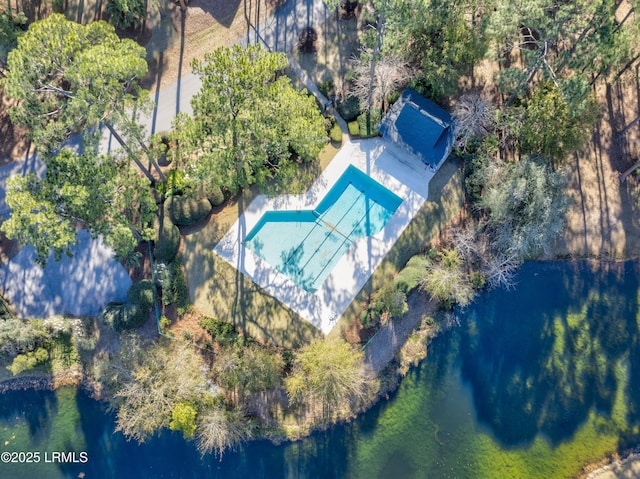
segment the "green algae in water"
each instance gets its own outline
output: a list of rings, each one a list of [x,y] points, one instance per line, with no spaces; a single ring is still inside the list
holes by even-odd
[[[52,391],[43,391],[36,395],[29,395],[30,401],[26,404],[22,401],[18,403],[4,399],[0,404],[0,449],[4,452],[39,452],[38,462],[22,463],[0,463],[0,476],[14,479],[51,478],[74,477],[83,470],[83,463],[65,464],[54,462],[52,453],[57,451],[66,453],[75,452],[79,461],[79,453],[87,449],[81,425],[80,414],[76,405],[77,390],[71,386]],[[14,395],[19,393],[8,393]]]
[[[352,477],[457,478],[574,478],[585,464],[597,461],[607,454],[640,443],[640,351],[637,268],[629,264],[594,273],[588,265],[556,264],[529,264],[524,269],[518,289],[512,292],[496,291],[484,295],[467,311],[461,313],[462,327],[435,340],[424,363],[409,375],[392,401],[380,407],[376,424],[369,435],[360,435],[354,462],[350,468]]]
[[[640,363],[639,266],[633,263],[593,269],[590,263],[529,263],[521,270],[517,291],[495,291],[482,295],[467,311],[459,312],[461,326],[433,340],[426,360],[409,374],[396,393],[348,425],[339,426],[297,442],[275,446],[263,441],[249,442],[239,451],[226,454],[221,462],[216,457],[201,458],[194,446],[168,430],[141,445],[125,441],[121,434],[114,432],[114,417],[105,413],[101,405],[70,388],[54,392],[26,391],[0,395],[0,442],[8,441],[7,450],[82,451],[87,446],[90,460],[86,465],[27,468],[0,465],[0,478],[75,478],[83,471],[87,477],[124,479],[178,477],[229,479],[349,478],[570,478],[579,473],[583,465],[601,459],[604,455],[640,443]]]

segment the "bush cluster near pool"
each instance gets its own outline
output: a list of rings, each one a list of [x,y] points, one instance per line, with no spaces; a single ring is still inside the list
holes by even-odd
[[[220,188],[216,186],[209,189],[206,195],[208,199],[212,206],[219,206],[223,204],[225,200],[224,194]]]
[[[165,215],[168,216],[172,223],[178,226],[187,226],[198,222],[205,218],[210,212],[212,208],[210,201],[205,198],[196,199],[196,198],[181,196],[172,196],[165,201],[164,205]]]
[[[407,294],[417,287],[422,277],[426,274],[430,261],[429,259],[422,255],[417,255],[412,257],[392,281],[387,283],[376,292],[370,302],[367,308],[361,312],[360,319],[361,323],[366,327],[375,326],[386,316],[398,317],[405,313],[407,308],[406,300]]]

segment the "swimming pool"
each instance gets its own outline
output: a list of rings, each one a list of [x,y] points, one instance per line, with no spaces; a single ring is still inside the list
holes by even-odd
[[[357,238],[374,235],[381,231],[403,200],[355,167],[350,165],[313,210],[267,211],[259,220],[243,241],[246,247],[308,292],[315,292]]]

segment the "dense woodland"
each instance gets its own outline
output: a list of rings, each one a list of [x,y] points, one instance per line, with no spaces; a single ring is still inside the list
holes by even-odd
[[[103,237],[126,267],[138,264],[149,241],[158,264],[153,277],[133,284],[126,303],[109,305],[101,319],[122,346],[96,356],[95,327],[78,319],[21,322],[4,307],[0,324],[0,349],[14,375],[54,359],[62,364],[81,360],[118,415],[118,428],[128,437],[142,441],[161,428],[179,430],[205,453],[221,453],[237,442],[255,436],[291,437],[347,416],[371,401],[382,386],[363,371],[363,354],[344,341],[314,341],[295,352],[259,343],[226,322],[202,316],[200,323],[212,338],[200,349],[163,338],[150,342],[135,334],[157,302],[177,305],[180,315],[191,309],[178,251],[180,227],[193,224],[252,185],[283,184],[308,172],[327,142],[333,118],[323,116],[313,96],[295,88],[286,73],[287,59],[283,53],[269,53],[260,46],[223,48],[211,52],[191,66],[204,85],[192,100],[193,116],[179,115],[172,131],[146,138],[136,114],[152,109],[151,99],[140,83],[147,71],[144,47],[117,35],[114,26],[102,21],[81,25],[56,14],[30,24],[23,13],[9,9],[0,14],[0,77],[5,94],[15,101],[10,118],[27,130],[47,168],[43,177],[17,175],[8,183],[7,202],[13,213],[0,227],[7,236],[35,246],[40,262],[68,253],[79,227]],[[514,272],[523,260],[543,256],[563,230],[567,201],[566,160],[586,143],[599,118],[596,91],[601,86],[617,82],[640,58],[635,3],[609,0],[501,0],[442,2],[427,0],[370,0],[363,2],[332,0],[325,3],[338,17],[358,14],[364,27],[360,33],[361,51],[338,98],[338,111],[349,120],[361,116],[369,127],[381,117],[407,85],[451,110],[456,120],[455,154],[463,159],[467,205],[464,225],[454,229],[449,243],[438,251],[417,244],[422,253],[372,297],[359,318],[363,325],[372,328],[401,316],[407,310],[407,294],[419,288],[441,301],[443,309],[468,304],[481,287],[512,286]],[[144,15],[143,2],[108,1],[111,22],[120,27],[135,25]],[[483,61],[496,66],[492,86],[482,92],[474,87],[474,68]],[[121,148],[105,153],[99,150],[100,127],[108,129]],[[64,146],[71,137],[80,138],[80,150]],[[638,123],[638,118],[618,133],[623,136]]]

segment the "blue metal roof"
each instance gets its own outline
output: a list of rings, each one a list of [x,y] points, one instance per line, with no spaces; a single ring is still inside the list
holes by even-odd
[[[399,145],[418,157],[424,162],[436,169],[449,154],[453,144],[453,119],[448,112],[408,87],[389,111],[379,126],[379,130],[383,137]]]

